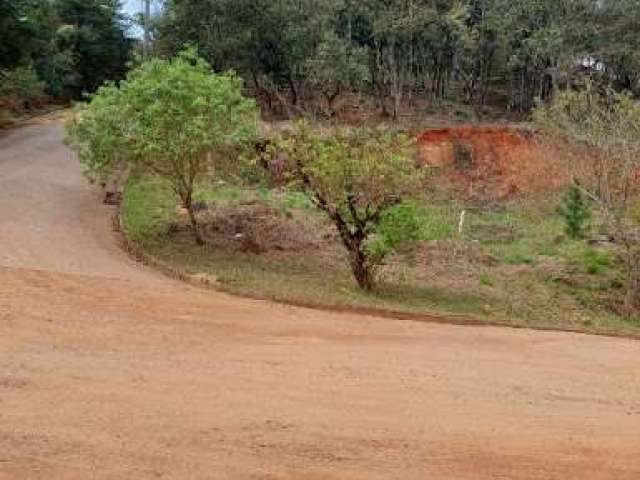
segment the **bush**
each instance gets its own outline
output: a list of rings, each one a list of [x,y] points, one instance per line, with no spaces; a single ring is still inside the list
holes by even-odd
[[[112,84],[101,87],[88,105],[81,107],[76,116],[68,125],[68,142],[79,154],[80,159],[90,177],[103,180],[125,164],[138,170],[154,175],[167,181],[188,212],[196,242],[203,244],[194,209],[194,187],[206,174],[223,169],[232,157],[232,149],[253,138],[257,125],[257,110],[254,101],[243,97],[241,80],[233,73],[215,75],[209,65],[191,50],[186,50],[171,60],[152,59],[131,72],[119,87]]]
[[[45,83],[40,80],[32,66],[26,67],[18,67],[7,72],[0,73],[0,102],[9,110],[15,113],[21,113],[38,107],[42,105],[46,98],[45,91]]]
[[[423,225],[424,221],[422,209],[413,202],[404,202],[389,209],[381,215],[379,223],[375,231],[375,236],[366,246],[368,253],[374,261],[380,258],[380,262],[391,253],[398,250],[402,246],[414,243],[422,240]]]
[[[580,261],[582,267],[589,275],[596,275],[602,273],[611,266],[612,260],[611,255],[607,252],[600,251],[589,248],[584,251],[581,256]]]
[[[572,239],[578,239],[583,237],[587,227],[587,223],[591,216],[591,211],[590,207],[578,185],[574,183],[564,197],[561,205],[558,210],[559,213],[563,218],[565,222],[565,231]]]

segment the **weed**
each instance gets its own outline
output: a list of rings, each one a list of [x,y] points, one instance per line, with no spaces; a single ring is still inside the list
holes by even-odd
[[[493,279],[489,274],[485,273],[482,273],[478,278],[480,284],[484,286],[494,287],[495,283]]]
[[[602,273],[608,269],[612,263],[611,253],[605,251],[601,251],[591,248],[587,248],[582,254],[580,259],[582,268],[590,275],[597,275]]]

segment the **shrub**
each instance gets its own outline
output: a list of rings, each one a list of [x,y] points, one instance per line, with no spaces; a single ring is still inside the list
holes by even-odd
[[[194,209],[194,188],[198,181],[215,166],[222,170],[229,160],[230,150],[254,137],[257,126],[257,109],[254,101],[243,97],[241,80],[234,74],[214,74],[209,65],[189,49],[171,60],[153,59],[130,73],[118,88],[113,84],[100,88],[89,104],[82,107],[68,126],[68,140],[78,153],[88,175],[92,178],[110,176],[120,166],[127,164],[166,180],[188,213],[196,242],[203,243]]]
[[[16,113],[20,113],[40,106],[45,101],[45,83],[40,81],[35,71],[31,66],[26,67],[18,67],[12,70],[5,72],[0,72],[0,99],[6,108]]]
[[[422,239],[423,227],[423,216],[424,212],[413,202],[403,202],[385,211],[381,216],[375,232],[375,235],[367,246],[367,252],[374,263],[382,263],[385,257],[402,247],[418,241]]]
[[[589,220],[591,216],[591,209],[580,188],[577,184],[573,184],[564,197],[558,211],[565,221],[565,231],[572,239],[578,239],[583,237]]]
[[[611,256],[608,252],[603,252],[590,248],[585,250],[582,254],[581,262],[584,269],[589,275],[596,275],[601,273],[611,266],[612,261]]]

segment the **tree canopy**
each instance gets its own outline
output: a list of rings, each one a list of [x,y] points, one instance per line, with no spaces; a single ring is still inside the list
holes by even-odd
[[[588,76],[613,87],[640,93],[637,25],[640,20],[640,0],[601,1],[597,0],[525,0],[358,0],[167,0],[160,28],[160,40],[166,53],[172,53],[192,42],[218,70],[232,68],[242,74],[261,92],[270,92],[272,97],[287,91],[287,102],[297,105],[317,93],[334,95],[338,85],[374,94],[385,111],[396,116],[402,102],[420,97],[437,101],[453,97],[464,99],[480,114],[489,100],[501,101],[495,90],[504,92],[506,107],[515,112],[528,112],[538,100],[547,100],[556,87],[576,84]],[[345,62],[357,69],[344,69]],[[369,72],[361,74],[359,64]],[[324,86],[318,93],[318,81]]]
[[[351,131],[342,129],[326,132],[315,132],[307,124],[301,123],[294,134],[275,138],[268,149],[271,161],[283,163],[277,170],[283,170],[292,185],[304,191],[318,208],[325,213],[334,225],[347,252],[354,277],[361,288],[368,290],[373,289],[376,270],[390,253],[402,245],[418,239],[420,230],[419,216],[407,202],[416,196],[423,186],[424,170],[416,165],[412,157],[411,143],[406,137],[389,132],[366,129]]]
[[[47,94],[64,99],[79,98],[85,93],[94,92],[105,80],[119,80],[125,76],[133,41],[127,35],[128,23],[122,14],[119,0],[0,0],[0,72],[6,72],[18,67],[34,69],[40,79],[45,82]]]
[[[254,101],[243,96],[241,80],[233,74],[215,74],[208,63],[196,56],[193,51],[184,51],[172,60],[152,59],[133,71],[118,86],[111,84],[100,88],[89,104],[82,106],[68,127],[69,144],[77,151],[89,177],[102,180],[126,165],[166,180],[189,213],[196,240],[202,243],[193,209],[193,194],[195,186],[212,167],[217,156],[224,156],[224,150],[251,139],[256,134],[257,112]]]

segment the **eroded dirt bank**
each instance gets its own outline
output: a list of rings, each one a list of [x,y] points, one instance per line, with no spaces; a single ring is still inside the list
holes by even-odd
[[[570,181],[571,177],[558,157],[559,153],[536,137],[533,131],[506,125],[461,125],[452,127],[429,129],[418,136],[418,145],[422,162],[433,166],[445,167],[444,174],[466,195],[487,200],[505,200],[514,196],[531,195],[547,195],[552,191],[562,188]]]
[[[52,123],[14,131],[0,137],[0,479],[170,478],[175,479],[558,479],[640,479],[640,344],[635,341],[569,334],[424,324],[317,312],[240,299],[193,288],[163,277],[132,262],[117,247],[110,228],[110,211],[83,181],[77,164],[60,141],[60,127]]]

